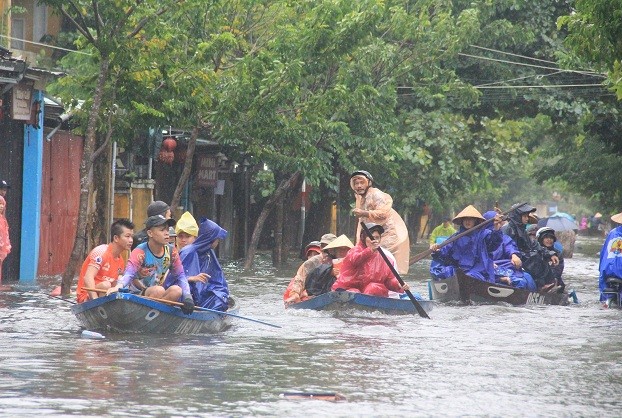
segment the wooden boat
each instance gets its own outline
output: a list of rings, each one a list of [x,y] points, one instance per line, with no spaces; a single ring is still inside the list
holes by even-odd
[[[325,293],[304,301],[287,306],[287,308],[296,309],[328,310],[333,309],[355,308],[370,311],[381,311],[386,313],[407,314],[417,314],[417,310],[413,304],[409,299],[403,299],[375,296],[341,290]],[[434,308],[434,302],[430,301],[419,301],[425,311],[428,313]]]
[[[441,280],[431,280],[429,283],[429,288],[432,299],[439,302],[451,302],[458,301],[469,304],[472,303],[491,303],[504,302],[513,305],[568,305],[569,301],[569,296],[567,292],[557,292],[547,293],[531,292],[525,289],[519,289],[507,285],[487,282],[473,278],[465,274],[461,271],[457,269],[455,277]]]
[[[133,294],[120,292],[71,306],[72,311],[82,326],[91,331],[109,331],[123,333],[182,334],[203,334],[220,332],[230,327],[233,320],[239,310],[237,303],[233,298],[229,299],[229,308],[226,313],[219,313],[203,310],[196,310],[190,315],[183,314],[179,307],[173,306]]]

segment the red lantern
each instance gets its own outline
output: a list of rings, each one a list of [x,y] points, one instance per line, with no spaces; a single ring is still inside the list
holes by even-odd
[[[172,137],[168,137],[163,140],[162,144],[162,148],[166,150],[171,152],[174,151],[177,145],[177,141]]]
[[[167,150],[163,148],[160,152],[158,158],[161,162],[166,163],[164,164],[172,165],[175,156],[173,152],[171,151],[167,151]]]

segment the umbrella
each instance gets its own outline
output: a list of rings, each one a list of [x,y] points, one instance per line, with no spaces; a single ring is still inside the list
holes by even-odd
[[[577,230],[579,229],[576,223],[563,216],[549,216],[551,217],[540,219],[538,222],[538,227],[549,227],[553,229],[557,232],[567,231],[572,230]]]
[[[557,212],[553,214],[549,217],[563,217],[573,222],[575,222],[575,218],[569,214],[564,212]]]

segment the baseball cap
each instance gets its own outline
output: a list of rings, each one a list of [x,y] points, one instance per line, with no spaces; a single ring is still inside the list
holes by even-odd
[[[169,237],[176,237],[177,235],[175,231],[175,228],[171,226],[169,228]]]
[[[164,215],[166,211],[170,209],[169,205],[166,203],[162,201],[154,201],[148,206],[147,211],[147,215],[148,217],[152,217],[158,215]]]
[[[148,230],[154,227],[160,226],[165,224],[169,227],[174,227],[176,223],[177,222],[173,219],[168,219],[166,218],[162,215],[157,215],[147,218],[147,219],[145,223],[145,229]]]
[[[0,188],[10,189],[11,187],[5,180],[1,180],[0,183]]]
[[[330,243],[335,239],[337,238],[336,235],[335,235],[331,233],[328,233],[321,236],[320,243],[322,245],[326,245]]]

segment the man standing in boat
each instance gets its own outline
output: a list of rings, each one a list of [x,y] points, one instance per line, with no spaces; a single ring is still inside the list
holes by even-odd
[[[117,280],[123,273],[125,269],[125,261],[122,256],[123,252],[130,250],[133,240],[133,234],[134,224],[127,219],[120,219],[111,224],[111,242],[108,244],[103,244],[96,247],[92,250],[84,261],[79,276],[77,287],[77,302],[82,303],[99,296],[97,292],[87,292],[84,288],[94,288],[103,290],[107,290],[116,284]]]
[[[130,285],[131,290],[146,296],[176,302],[181,299],[183,303],[182,310],[186,315],[192,313],[194,305],[187,278],[176,247],[168,243],[169,237],[169,228],[177,223],[172,219],[168,219],[162,215],[150,216],[145,223],[145,230],[148,237],[147,241],[137,246],[131,253],[124,274],[115,287],[108,290],[108,294],[115,292],[120,288]]]
[[[361,236],[361,221],[365,223],[371,222],[382,226],[384,230],[382,238],[383,247],[390,251],[396,259],[396,269],[401,274],[407,274],[409,267],[409,256],[410,248],[408,231],[402,218],[392,207],[393,200],[390,195],[381,191],[373,186],[373,178],[370,173],[364,170],[357,170],[350,175],[350,185],[355,194],[356,204],[352,212],[358,219],[357,226],[357,243]]]

